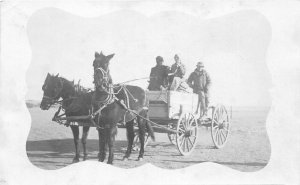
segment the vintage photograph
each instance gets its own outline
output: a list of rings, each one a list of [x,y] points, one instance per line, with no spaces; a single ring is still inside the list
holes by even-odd
[[[26,94],[26,105],[31,117],[31,125],[26,144],[26,152],[31,164],[46,170],[58,169],[85,161],[103,162],[124,169],[133,168],[149,163],[164,169],[179,169],[206,162],[213,162],[243,172],[255,172],[261,170],[268,164],[271,154],[271,147],[266,127],[266,122],[271,105],[271,76],[266,63],[266,53],[271,40],[271,27],[265,16],[254,10],[241,10],[214,18],[206,19],[177,11],[164,11],[148,16],[133,10],[119,10],[93,18],[81,17],[58,8],[45,8],[37,11],[30,16],[26,29],[32,54],[26,75],[26,82],[28,90]]]
[[[0,185],[32,185],[39,184],[72,185],[87,184],[91,185],[106,184],[154,185],[167,184],[181,185],[202,184],[273,184],[299,185],[300,99],[300,0],[242,0],[142,1],[137,0],[97,1],[82,0],[62,1],[16,0],[0,1],[1,15],[0,35],[1,39],[0,84]]]

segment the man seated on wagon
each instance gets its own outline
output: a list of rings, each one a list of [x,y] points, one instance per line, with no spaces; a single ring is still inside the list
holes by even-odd
[[[193,90],[194,93],[198,94],[198,102],[196,112],[196,114],[198,114],[200,106],[201,103],[201,108],[200,117],[204,116],[206,114],[209,102],[209,89],[211,82],[210,76],[208,74],[204,68],[204,66],[202,62],[198,62],[197,64],[197,68],[191,73],[188,79],[188,83]]]
[[[161,56],[157,56],[156,59],[156,66],[151,69],[150,78],[150,82],[148,88],[151,91],[159,91],[167,88],[168,84],[168,72],[169,70],[167,66],[163,65],[164,60],[163,59]]]
[[[181,60],[177,54],[176,53],[174,57],[175,63],[171,66],[171,70],[169,74],[167,74],[171,77],[169,78],[170,84],[170,88],[168,89],[175,91],[190,92],[190,89],[184,77],[186,70],[184,65],[181,61]]]

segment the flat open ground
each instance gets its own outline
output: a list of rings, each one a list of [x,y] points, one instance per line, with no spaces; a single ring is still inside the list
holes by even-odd
[[[181,156],[176,146],[170,143],[166,134],[156,133],[156,142],[150,142],[145,151],[144,161],[136,161],[138,153],[134,151],[129,161],[121,161],[127,146],[125,129],[118,129],[118,133],[115,145],[115,158],[114,165],[123,168],[131,168],[139,166],[146,163],[151,163],[159,167],[169,169],[174,169],[183,168],[195,164],[205,162],[215,162],[242,171],[257,171],[267,165],[271,152],[270,144],[266,130],[266,120],[269,109],[265,108],[243,107],[245,108],[233,108],[233,117],[231,121],[231,133],[228,141],[225,147],[221,149],[215,149],[210,134],[210,129],[203,128],[199,128],[199,133],[198,143],[193,153],[189,156]],[[26,146],[29,159],[33,164],[43,169],[56,169],[64,167],[71,164],[74,154],[74,146],[72,133],[70,128],[60,125],[57,123],[50,121],[56,109],[51,109],[47,111],[43,111],[36,107],[29,108],[32,120],[32,123]],[[87,147],[89,155],[89,160],[97,162],[98,146],[98,135],[95,128],[91,128],[87,143]]]

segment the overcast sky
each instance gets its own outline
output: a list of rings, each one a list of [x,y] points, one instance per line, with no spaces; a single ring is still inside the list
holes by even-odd
[[[82,18],[54,8],[47,8],[37,12],[31,17],[27,27],[29,40],[32,51],[32,59],[27,73],[26,80],[28,89],[27,99],[41,100],[42,96],[41,88],[48,72],[54,74],[58,73],[65,78],[76,81],[81,79],[81,84],[87,87],[93,87],[92,80],[93,72],[92,63],[95,51],[102,51],[106,55],[116,53],[111,61],[110,70],[115,83],[149,76],[150,70],[155,64],[155,58],[158,54],[163,57],[166,65],[170,65],[174,62],[173,57],[177,52],[188,69],[186,77],[194,70],[196,62],[202,60],[212,79],[211,97],[213,102],[219,102],[228,105],[251,106],[269,106],[271,102],[269,91],[271,87],[271,78],[266,65],[265,57],[271,37],[271,29],[267,20],[260,14],[254,11],[242,11],[212,19],[205,19],[178,12],[165,12],[149,17],[133,11],[120,11],[108,14],[104,16],[92,18]],[[132,83],[147,88],[147,81],[143,80]]]

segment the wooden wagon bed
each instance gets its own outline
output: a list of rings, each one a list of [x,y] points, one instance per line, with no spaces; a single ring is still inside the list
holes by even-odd
[[[198,96],[195,94],[191,93],[187,93],[175,91],[147,91],[147,96],[149,100],[149,115],[150,119],[155,120],[167,121],[169,120],[178,119],[181,111],[186,112],[195,112],[197,107]]]

